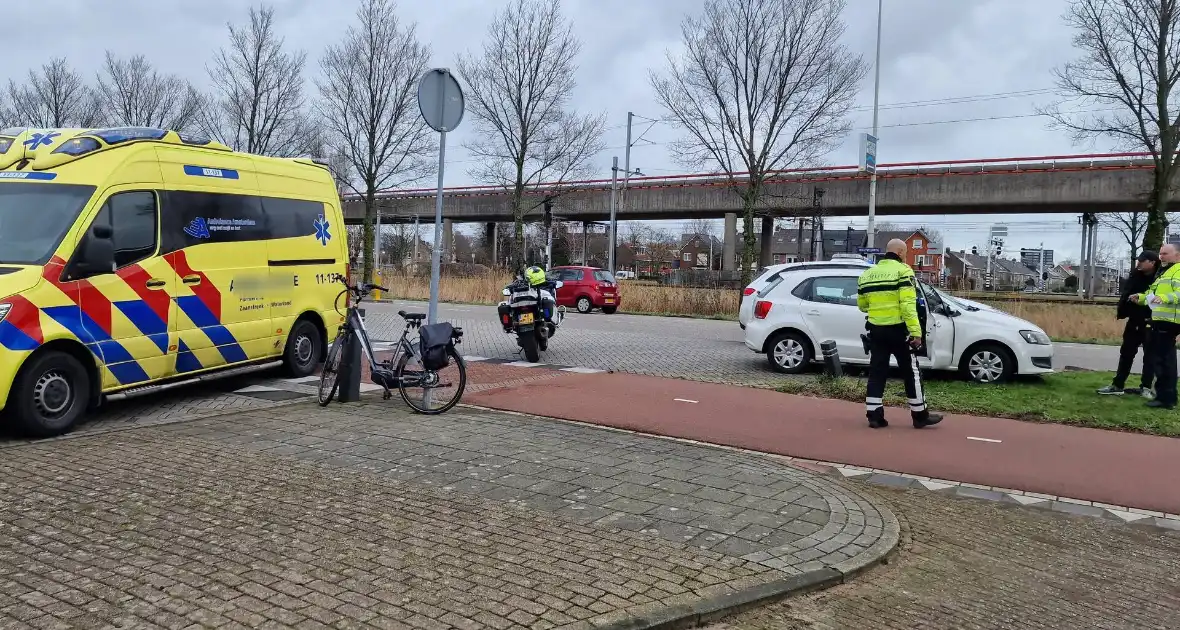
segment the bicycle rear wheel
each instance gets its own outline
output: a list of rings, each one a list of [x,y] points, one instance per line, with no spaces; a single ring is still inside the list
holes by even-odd
[[[448,347],[449,365],[441,370],[433,371],[423,370],[419,359],[407,353],[402,355],[396,370],[399,392],[406,404],[417,413],[429,415],[438,415],[451,409],[460,402],[466,385],[466,372],[465,363],[454,347]]]
[[[339,385],[338,379],[342,356],[342,350],[343,342],[348,333],[341,333],[337,337],[327,353],[320,379],[318,397],[320,405],[325,407],[330,404],[336,393]]]

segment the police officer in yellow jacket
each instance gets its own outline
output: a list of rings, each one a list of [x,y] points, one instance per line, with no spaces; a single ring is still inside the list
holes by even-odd
[[[916,352],[922,348],[923,334],[918,312],[917,287],[913,270],[904,262],[908,248],[902,240],[894,239],[888,243],[884,257],[858,278],[858,305],[861,311],[866,313],[870,355],[870,362],[866,401],[866,410],[870,428],[883,428],[888,426],[884,412],[883,399],[889,368],[890,357],[894,357],[904,376],[905,387],[914,427],[923,428],[937,424],[942,420],[942,416],[929,411],[926,406]]]
[[[1171,410],[1177,406],[1177,364],[1176,343],[1180,330],[1180,263],[1180,252],[1176,245],[1166,244],[1158,251],[1163,270],[1145,294],[1130,295],[1127,300],[1140,304],[1145,304],[1151,308],[1151,350],[1149,354],[1155,362],[1156,398],[1146,404],[1151,407]]]

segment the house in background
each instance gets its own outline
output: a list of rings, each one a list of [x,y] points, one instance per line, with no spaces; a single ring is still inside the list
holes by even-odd
[[[711,270],[719,269],[724,248],[721,240],[714,236],[706,234],[682,234],[680,238],[679,254],[680,262],[680,268],[684,269],[689,268]]]
[[[942,243],[932,243],[929,236],[921,228],[912,230],[880,231],[875,234],[874,245],[883,251],[888,242],[894,239],[904,240],[908,248],[907,258],[904,262],[912,268],[919,279],[930,284],[938,284],[943,268],[943,255]],[[862,240],[862,246],[867,244],[867,237]]]

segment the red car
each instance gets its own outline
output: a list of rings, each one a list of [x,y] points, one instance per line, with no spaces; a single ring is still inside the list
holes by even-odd
[[[599,268],[575,266],[552,267],[549,274],[552,279],[563,282],[563,286],[557,290],[557,302],[559,306],[576,308],[579,313],[588,313],[597,307],[607,314],[616,313],[621,301],[616,282],[609,272]]]

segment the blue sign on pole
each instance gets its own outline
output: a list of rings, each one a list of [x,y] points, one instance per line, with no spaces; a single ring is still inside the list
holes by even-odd
[[[862,255],[877,254],[881,254],[881,249],[874,247],[861,247],[857,248],[857,252]]]

